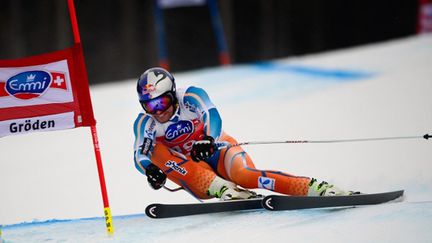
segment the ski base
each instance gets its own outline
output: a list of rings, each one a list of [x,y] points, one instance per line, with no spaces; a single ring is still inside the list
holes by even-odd
[[[148,217],[153,218],[164,218],[186,216],[213,213],[234,211],[241,210],[245,210],[262,209],[262,203],[261,205],[262,198],[256,198],[258,199],[237,200],[206,203],[179,204],[152,204],[146,207],[145,213]]]
[[[267,196],[263,199],[262,203],[264,208],[271,211],[288,210],[308,209],[313,208],[336,207],[341,207],[378,204],[383,203],[394,200],[403,196],[404,190],[400,190],[398,191],[393,191],[380,193],[368,194],[360,194],[345,196],[338,196],[316,197],[295,196],[273,195]]]

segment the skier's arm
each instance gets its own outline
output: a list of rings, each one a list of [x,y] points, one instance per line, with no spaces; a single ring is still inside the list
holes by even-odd
[[[136,119],[134,123],[134,133],[135,137],[134,148],[134,160],[136,169],[142,173],[142,174],[146,175],[146,171],[147,167],[151,164],[151,155],[153,151],[154,147],[155,127],[154,120],[148,116],[142,113],[140,113]]]
[[[215,143],[221,135],[222,131],[222,123],[221,118],[218,111],[215,106],[210,99],[208,95],[203,89],[191,86],[186,91],[184,97],[184,104],[192,111],[198,113],[200,117],[204,124],[204,136],[203,140],[197,141],[194,144],[191,151],[191,156],[194,161],[199,161],[206,160],[212,156],[217,149]]]
[[[188,108],[190,110],[199,114],[204,124],[204,132],[206,136],[211,136],[217,141],[221,134],[222,130],[222,121],[219,113],[215,106],[210,99],[207,93],[201,88],[190,86],[186,91],[184,97],[184,103]]]
[[[155,133],[155,121],[148,116],[140,113],[134,123],[134,133],[135,137],[134,150],[134,156],[135,168],[143,174],[147,176],[147,180],[150,186],[154,189],[158,189],[162,188],[166,181],[167,176],[162,170],[155,165],[151,163],[151,156],[155,145],[154,141]]]

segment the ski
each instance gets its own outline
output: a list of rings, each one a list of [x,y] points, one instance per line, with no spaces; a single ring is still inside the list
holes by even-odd
[[[273,195],[266,196],[262,201],[262,205],[265,209],[273,211],[286,210],[308,209],[312,208],[335,207],[343,207],[350,206],[367,205],[378,204],[383,203],[394,200],[402,196],[404,192],[402,189],[398,191],[393,191],[380,193],[368,194],[358,194],[346,196],[309,197],[305,196],[295,196]]]
[[[238,200],[229,201],[225,201],[205,203],[176,204],[163,204],[157,203],[148,205],[145,210],[146,215],[151,218],[164,218],[186,216],[202,214],[236,211],[241,210],[245,210],[262,209],[262,198],[258,198],[254,199]]]
[[[206,203],[172,204],[166,204],[156,203],[148,205],[145,210],[146,215],[151,218],[165,218],[185,216],[214,213],[225,212],[249,210],[260,209],[264,208],[271,211],[290,210],[330,207],[345,207],[378,204],[394,200],[403,196],[404,190],[370,194],[359,194],[347,196],[335,196],[319,197],[297,196],[271,195],[261,198],[242,200],[225,201]]]

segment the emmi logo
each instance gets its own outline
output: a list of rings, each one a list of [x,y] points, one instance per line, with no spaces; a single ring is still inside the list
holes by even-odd
[[[34,71],[29,71],[23,72],[13,76],[6,81],[6,91],[11,95],[17,98],[22,99],[30,99],[35,98],[40,96],[49,88],[52,81],[51,74],[45,71],[38,70]]]
[[[170,125],[166,130],[165,135],[166,140],[170,142],[182,142],[186,140],[194,131],[194,127],[192,122],[188,120],[182,120],[178,122]]]

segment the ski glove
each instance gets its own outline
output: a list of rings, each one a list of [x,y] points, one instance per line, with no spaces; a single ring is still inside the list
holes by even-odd
[[[191,152],[191,157],[194,161],[198,162],[210,158],[218,149],[215,143],[215,141],[213,137],[209,136],[205,136],[202,140],[197,141],[193,144]]]
[[[146,171],[147,180],[149,184],[153,189],[157,190],[164,186],[167,177],[165,173],[155,165],[153,164],[149,164],[151,165],[147,166]]]

